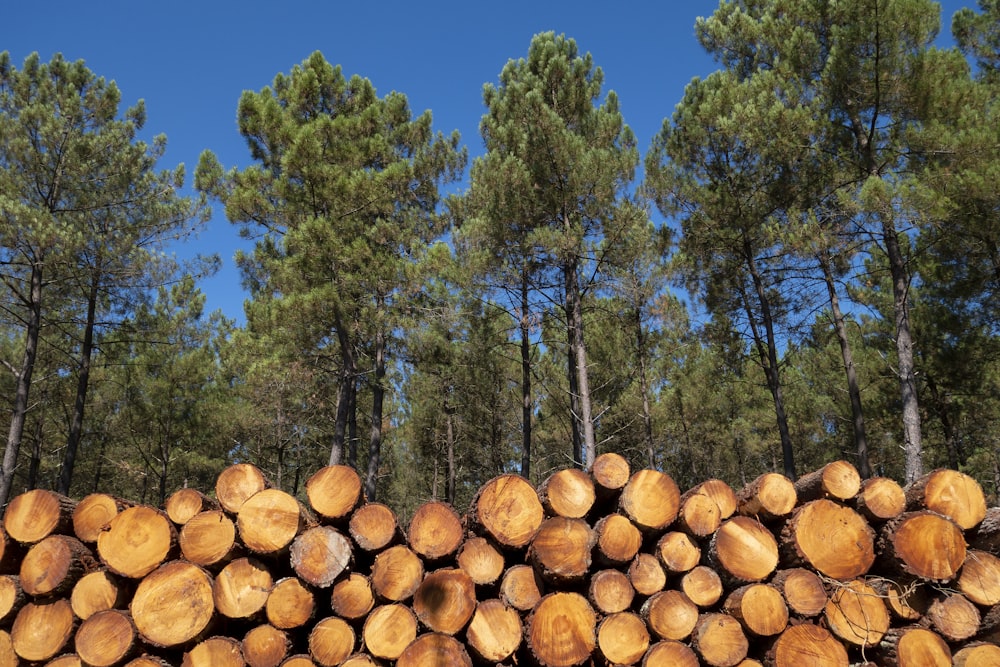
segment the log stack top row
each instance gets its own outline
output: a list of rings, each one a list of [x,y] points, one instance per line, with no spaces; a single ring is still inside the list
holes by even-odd
[[[351,667],[439,665],[605,665],[753,667],[876,665],[998,667],[1000,659],[1000,508],[990,508],[977,481],[957,470],[935,470],[905,488],[888,478],[861,479],[852,464],[837,460],[793,482],[780,474],[767,473],[738,489],[713,478],[682,492],[668,473],[650,469],[632,471],[623,457],[607,452],[587,471],[563,468],[535,487],[517,474],[500,475],[483,485],[464,514],[441,501],[425,501],[403,527],[391,507],[364,499],[359,475],[347,465],[321,468],[307,481],[303,501],[271,485],[260,469],[246,462],[225,468],[210,492],[181,488],[159,508],[97,493],[76,501],[42,489],[19,494],[8,504],[0,533],[0,665],[127,667]]]

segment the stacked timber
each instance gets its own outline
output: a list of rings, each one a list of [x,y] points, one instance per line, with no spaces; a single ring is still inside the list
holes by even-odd
[[[343,667],[466,665],[784,667],[871,665],[1000,666],[1000,516],[973,479],[957,471],[936,470],[905,488],[885,477],[862,481],[852,465],[840,460],[793,481],[770,472],[737,489],[715,478],[682,492],[667,472],[630,469],[623,457],[604,453],[589,471],[560,469],[536,488],[515,474],[501,475],[483,484],[465,513],[435,499],[421,504],[405,527],[390,507],[365,500],[357,472],[346,466],[323,467],[308,480],[302,500],[274,487],[260,470],[246,462],[225,469],[209,493],[182,488],[159,509],[98,493],[77,501],[42,489],[12,499],[0,530],[0,667],[27,665],[118,667]]]

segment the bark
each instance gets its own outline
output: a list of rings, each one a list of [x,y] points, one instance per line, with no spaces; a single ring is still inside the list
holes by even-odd
[[[532,416],[531,361],[529,284],[527,268],[522,269],[521,292],[521,307],[519,327],[520,331],[521,376],[522,422],[522,445],[520,475],[526,479],[530,479],[532,432]]]
[[[20,368],[17,374],[11,421],[0,473],[0,507],[5,507],[9,499],[17,466],[24,427],[29,406],[29,395],[37,354],[41,328],[42,269],[44,264],[44,257],[40,257],[32,262],[30,281],[30,295],[27,301],[28,313],[25,337],[25,347]]]
[[[851,406],[853,435],[855,444],[858,471],[862,479],[870,478],[873,473],[869,458],[865,422],[856,370],[854,363],[852,350],[832,273],[828,254],[824,250],[818,257],[828,292],[834,327],[839,343],[848,386],[848,392]]]
[[[374,374],[372,388],[372,409],[367,469],[364,486],[366,498],[372,501],[376,499],[377,484],[381,458],[383,406],[385,393],[384,381],[386,370],[385,362],[386,346],[385,333],[380,327],[375,336],[374,363]]]
[[[88,390],[94,342],[99,281],[98,272],[92,278],[87,298],[87,311],[78,364],[78,378],[73,410],[67,442],[56,490],[61,494],[69,495],[77,453],[82,437],[87,394]],[[165,487],[166,477],[165,470],[160,480],[161,490],[161,498],[165,498]],[[166,457],[163,457],[163,464],[166,465]]]
[[[749,298],[741,286],[741,294],[753,338],[758,354],[759,364],[765,375],[769,389],[772,395],[782,451],[783,469],[785,476],[794,481],[796,477],[793,448],[784,403],[773,318],[770,300],[767,295],[762,277],[756,263],[749,240],[744,239],[744,255],[753,284],[760,310],[760,318],[764,328],[764,336],[761,335],[759,326]]]

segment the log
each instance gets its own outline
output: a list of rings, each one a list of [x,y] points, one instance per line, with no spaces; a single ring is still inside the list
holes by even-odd
[[[764,522],[774,521],[788,516],[797,505],[797,495],[793,482],[783,475],[776,473],[764,473],[743,487],[737,494],[737,513],[744,516],[752,517]]]
[[[69,601],[63,598],[53,598],[46,600],[35,600],[24,605],[18,612],[10,629],[10,640],[15,653],[22,659],[29,662],[37,662],[49,660],[59,654],[70,644],[75,628],[75,621]]]
[[[412,608],[419,622],[431,631],[448,635],[455,635],[465,627],[471,619],[476,607],[475,585],[471,579],[462,569],[448,568],[431,572],[424,577],[413,596]]]
[[[422,667],[428,665],[446,665],[450,667],[472,667],[471,659],[464,646],[452,636],[440,633],[428,633],[420,636],[404,649],[396,663],[396,667]]]
[[[774,572],[778,562],[778,545],[772,533],[760,522],[748,516],[738,515],[726,520],[712,538],[709,547],[709,561],[715,565],[723,582],[755,583],[764,580]]]
[[[236,525],[222,510],[207,510],[190,517],[183,525],[178,540],[183,557],[190,562],[207,568],[220,567],[229,562],[241,552],[236,539]]]
[[[541,599],[545,592],[544,584],[537,572],[530,565],[520,564],[508,568],[502,578],[500,586],[500,598],[513,608],[523,612],[530,611]]]
[[[34,597],[52,595],[64,595],[70,592],[75,584],[84,574],[97,570],[99,566],[90,549],[74,537],[53,534],[33,545],[27,552],[21,563],[19,574],[20,585],[26,594]]]
[[[71,608],[76,616],[82,620],[86,620],[92,615],[98,612],[124,606],[127,601],[127,593],[119,578],[104,569],[91,572],[80,578],[73,587],[70,597]]]
[[[208,632],[215,610],[212,578],[204,569],[184,561],[169,561],[145,577],[137,587],[130,606],[131,616],[137,630],[142,638],[151,645],[162,648],[180,647],[198,639]]]
[[[0,573],[15,573],[19,568],[20,562],[26,550],[24,546],[18,543],[8,536],[4,530],[0,527]]]
[[[544,519],[544,510],[534,488],[523,478],[517,475],[507,474],[492,479],[480,489],[473,500],[469,515],[472,525],[480,529],[503,548],[525,548],[531,541]]]
[[[861,491],[861,478],[855,466],[848,461],[838,460],[827,464],[816,470],[804,475],[794,482],[795,491],[800,504],[823,498],[844,502],[852,499]]]
[[[901,515],[906,510],[906,501],[905,494],[901,486],[894,479],[883,477],[873,477],[863,481],[861,489],[853,502],[855,509],[871,522],[880,525]]]
[[[266,617],[269,623],[279,629],[290,629],[303,627],[313,617],[316,607],[316,602],[313,592],[300,580],[296,577],[286,577],[275,582],[265,604]]]
[[[154,655],[145,654],[129,661],[124,667],[172,667],[172,665],[164,659]]]
[[[357,653],[349,657],[341,665],[341,667],[380,667],[378,663],[371,657],[363,653]],[[305,664],[300,667],[307,667]]]
[[[682,641],[690,637],[698,621],[700,613],[698,607],[682,592],[675,590],[666,590],[654,594],[643,603],[640,609],[641,618],[646,622],[652,632],[660,639]]]
[[[477,586],[491,586],[497,583],[504,571],[505,561],[503,553],[485,538],[476,536],[472,536],[464,540],[456,558],[458,566],[466,572]]]
[[[306,493],[310,507],[321,517],[329,521],[340,521],[349,516],[363,502],[362,485],[360,477],[354,468],[343,465],[330,465],[320,469],[306,481]]]
[[[781,593],[791,613],[800,618],[812,618],[823,612],[828,601],[828,595],[823,581],[814,571],[804,568],[790,568],[777,571],[772,578],[770,583]]]
[[[377,555],[371,568],[371,584],[377,599],[384,601],[400,602],[411,599],[424,575],[423,563],[417,555],[408,547],[404,545],[396,545],[385,550]]]
[[[779,634],[787,627],[789,619],[788,607],[780,591],[772,585],[759,583],[745,585],[734,590],[726,598],[722,606],[723,611],[739,621],[748,635],[755,637],[771,637]]]
[[[680,589],[699,607],[704,609],[715,605],[721,598],[724,592],[724,588],[721,579],[716,571],[706,565],[700,565],[693,568],[681,578]]]
[[[315,526],[297,535],[292,542],[290,549],[290,562],[297,576],[308,584],[320,588],[329,588],[340,575],[348,569],[352,558],[352,551],[350,540],[333,527],[327,526]]]
[[[926,474],[916,480],[905,489],[907,510],[914,511],[926,509],[948,517],[963,531],[974,528],[985,518],[987,507],[984,492],[978,482],[973,478],[957,470],[941,468]]]
[[[114,517],[97,538],[97,553],[102,563],[112,572],[123,577],[137,579],[144,577],[156,569],[171,557],[177,544],[177,532],[173,524],[162,511],[146,505],[138,505],[124,509]]]
[[[252,553],[274,555],[284,553],[299,532],[315,523],[303,506],[290,494],[275,488],[267,488],[246,499],[241,505],[237,515],[237,529],[242,542]]]
[[[1000,664],[1000,646],[994,644],[982,642],[968,645],[956,651],[953,656],[953,663],[954,667],[994,667]]]
[[[239,642],[229,637],[220,636],[209,638],[197,643],[190,651],[184,653],[181,667],[245,667],[245,662],[242,655]]]
[[[179,526],[183,526],[191,519],[203,511],[217,511],[221,508],[217,500],[212,499],[197,489],[185,487],[174,492],[165,500],[164,509],[169,519]]]
[[[596,500],[596,493],[593,478],[584,471],[577,468],[566,468],[552,474],[537,488],[537,494],[547,515],[577,519],[584,518],[590,512]]]
[[[281,663],[280,667],[317,667],[316,665],[308,655],[294,655],[289,657]]]
[[[385,660],[396,660],[403,652],[406,647],[417,638],[417,619],[413,612],[404,605],[396,603],[374,608],[365,621],[362,634],[364,646],[372,656]]]
[[[720,522],[730,518],[736,511],[738,507],[738,501],[736,493],[728,483],[722,480],[713,478],[700,483],[688,490],[681,498],[682,502],[689,496],[693,494],[706,495],[714,501],[719,509]]]
[[[407,533],[407,542],[413,551],[430,563],[436,562],[446,557],[453,556],[461,545],[463,536],[463,527],[459,515],[449,504],[439,501],[427,501],[419,506],[411,519]]]
[[[257,493],[271,487],[270,483],[260,469],[249,463],[240,463],[228,466],[217,476],[215,487],[215,497],[223,509],[233,515],[237,515],[245,501]]]
[[[273,586],[273,578],[271,572],[261,561],[244,557],[232,561],[221,570],[213,582],[213,596],[214,606],[222,616],[233,619],[251,619],[264,609]]]
[[[11,499],[4,514],[3,524],[6,534],[18,543],[29,545],[36,543],[52,534],[58,533],[65,534],[71,532],[72,518],[76,503],[72,499],[52,491],[41,489],[34,489],[18,495]]]
[[[749,643],[739,622],[730,616],[720,613],[705,613],[700,616],[692,633],[691,645],[704,663],[713,667],[733,667],[747,657]]]
[[[374,607],[375,599],[369,578],[361,573],[353,572],[333,585],[331,596],[331,609],[337,616],[352,621],[362,620]]]
[[[834,635],[850,645],[866,648],[878,645],[890,627],[889,613],[881,595],[864,580],[856,579],[836,586],[824,610],[825,625]]]
[[[466,641],[471,652],[485,663],[498,664],[510,659],[521,645],[523,630],[521,620],[517,610],[495,597],[479,602],[466,630]]]
[[[1000,507],[992,507],[987,510],[986,515],[978,527],[971,532],[969,544],[972,548],[982,551],[988,552],[994,555],[1000,555]]]
[[[624,611],[630,608],[634,599],[635,591],[627,575],[617,569],[604,569],[596,572],[591,576],[588,591],[588,599],[598,612],[607,615]]]
[[[680,495],[677,483],[668,475],[657,470],[646,469],[635,472],[623,488],[619,502],[620,510],[642,531],[648,533],[663,530],[675,520],[679,510]]]
[[[633,560],[642,545],[642,535],[638,528],[625,516],[617,513],[613,513],[605,516],[598,520],[594,526],[594,532],[596,536],[596,550],[595,555],[598,561],[604,565],[611,566],[619,566],[627,564]]]
[[[82,662],[90,667],[111,667],[119,664],[128,659],[138,648],[136,629],[128,613],[118,609],[110,609],[95,613],[81,623],[75,634],[74,644],[76,652]]]
[[[605,452],[596,457],[590,470],[595,488],[595,493],[599,501],[607,501],[618,496],[629,480],[631,473],[630,465],[626,459],[617,453]]]
[[[988,552],[972,549],[968,549],[958,580],[958,589],[967,598],[978,605],[989,607],[1000,604],[1000,558]]]
[[[849,663],[848,654],[844,646],[825,628],[809,623],[795,625],[791,625],[782,632],[767,651],[764,662],[771,667],[847,667]]]
[[[665,640],[653,644],[648,650],[642,661],[642,667],[699,667],[700,662],[696,653],[687,645],[677,641]]]
[[[697,538],[709,536],[718,529],[722,522],[721,512],[716,502],[706,494],[695,493],[681,500],[678,518],[678,528],[683,531]]]
[[[582,581],[589,571],[592,561],[591,555],[596,541],[595,533],[583,519],[570,519],[556,516],[543,521],[531,542],[527,554],[528,561],[536,568],[543,580],[549,583],[561,585]]]
[[[655,553],[666,571],[671,574],[684,574],[699,564],[702,553],[701,549],[688,533],[677,531],[671,531],[666,533],[657,541]]]
[[[315,624],[308,637],[309,654],[315,663],[323,667],[334,667],[339,665],[353,653],[356,639],[354,631],[348,623],[342,619],[335,617],[327,617]]]
[[[88,544],[96,543],[98,536],[103,529],[117,514],[133,504],[104,493],[93,493],[86,496],[75,505],[72,515],[73,534],[81,541]]]
[[[14,649],[12,640],[7,630],[0,629],[0,664],[4,667],[16,667],[20,664],[19,657]]]
[[[978,633],[982,617],[977,607],[963,595],[958,593],[939,593],[932,601],[927,610],[926,617],[932,628],[948,642],[959,642],[972,638]]]
[[[71,654],[65,654],[57,657],[45,663],[45,667],[87,667],[75,653]],[[0,662],[0,666],[5,663]],[[11,664],[17,664],[16,662]]]
[[[525,638],[527,649],[539,667],[574,667],[587,661],[596,647],[596,633],[597,615],[583,596],[570,592],[553,592],[543,597],[533,609],[527,620]]]
[[[946,583],[954,579],[966,558],[966,543],[961,529],[953,522],[942,515],[926,510],[905,513],[886,524],[880,535],[880,551],[886,562],[887,569],[928,581]]]
[[[292,643],[288,633],[269,624],[262,624],[251,629],[245,634],[241,643],[241,647],[244,659],[249,667],[277,667],[288,655],[291,649]]]
[[[642,596],[649,596],[662,590],[666,584],[666,574],[657,557],[648,553],[640,552],[628,567],[628,575],[636,592]]]
[[[597,632],[597,647],[599,652],[608,663],[615,665],[627,665],[636,663],[645,655],[650,643],[650,636],[645,623],[639,616],[631,612],[619,612],[605,617],[598,625]]]
[[[788,565],[794,567],[806,564],[826,576],[834,579],[845,580],[860,577],[868,572],[875,560],[875,534],[869,523],[859,514],[850,508],[826,499],[809,501],[796,509],[781,533],[782,553]]]
[[[888,579],[882,578],[873,580],[870,582],[883,598],[893,617],[909,624],[920,620],[926,612],[930,602],[925,585],[918,580]]]
[[[883,663],[903,667],[948,667],[952,664],[951,651],[947,644],[937,633],[923,627],[908,626],[900,628],[893,628],[887,633],[878,650]]]
[[[376,552],[381,551],[393,544],[401,541],[402,535],[396,515],[388,506],[380,503],[366,503],[355,510],[349,522],[349,533],[357,546],[365,552]]]
[[[20,609],[28,600],[17,575],[0,575],[0,624],[4,627],[9,627],[9,623]]]

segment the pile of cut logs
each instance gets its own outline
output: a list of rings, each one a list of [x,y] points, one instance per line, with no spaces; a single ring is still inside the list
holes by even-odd
[[[739,490],[712,478],[683,493],[667,473],[650,469],[635,471],[617,454],[602,454],[588,471],[564,468],[535,488],[519,475],[501,475],[483,485],[464,515],[439,500],[422,503],[404,528],[390,507],[364,499],[358,474],[348,466],[323,467],[306,482],[304,501],[271,486],[258,467],[234,464],[219,474],[213,496],[194,489],[178,490],[161,509],[98,493],[77,501],[40,489],[18,495],[8,504],[0,534],[0,665],[183,667],[321,667],[521,665],[572,667],[584,665],[817,667],[859,665],[1000,666],[1000,508],[987,508],[983,490],[971,477],[953,470],[936,470],[905,488],[887,477],[862,480],[850,462],[836,461],[793,482],[780,474],[766,473]]]

